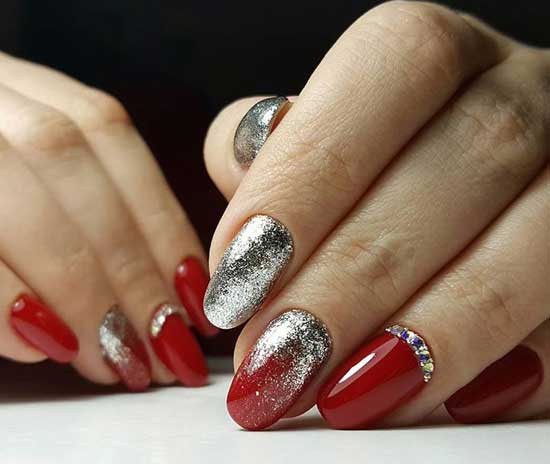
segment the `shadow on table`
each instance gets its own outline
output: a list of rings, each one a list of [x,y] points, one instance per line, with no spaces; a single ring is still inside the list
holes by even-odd
[[[62,365],[48,361],[32,364],[21,364],[0,358],[0,404],[53,401],[81,400],[86,397],[128,393],[127,389],[120,384],[109,386],[93,384],[80,376],[70,365]],[[218,358],[209,363],[212,374],[229,373],[233,371],[230,360],[226,358]],[[161,388],[171,388],[171,386],[164,386]]]

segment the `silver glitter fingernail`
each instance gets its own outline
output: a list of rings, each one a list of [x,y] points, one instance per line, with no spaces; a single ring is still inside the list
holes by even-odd
[[[151,382],[150,365],[146,349],[133,327],[122,311],[117,306],[113,306],[106,314],[99,328],[99,341],[102,354],[107,363],[120,377],[129,389],[133,391],[140,391],[146,389]]]
[[[326,326],[312,314],[302,310],[294,309],[283,313],[271,322],[250,351],[236,373],[228,395],[227,402],[229,413],[238,424],[249,430],[260,430],[273,424],[285,414],[301,395],[319,370],[331,355],[332,340]]]
[[[234,139],[234,156],[238,163],[244,166],[250,166],[272,131],[274,122],[281,111],[289,101],[286,97],[279,96],[277,97],[271,97],[260,101],[253,106],[245,115],[237,128]]]
[[[205,295],[204,304],[205,315],[214,326],[224,329],[228,329],[238,326],[247,320],[259,309],[277,280],[292,257],[294,248],[292,236],[285,226],[268,215],[255,215],[248,220],[226,250],[218,267],[213,275]]]

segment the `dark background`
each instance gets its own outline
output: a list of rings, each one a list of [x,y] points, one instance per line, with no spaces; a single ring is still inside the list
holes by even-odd
[[[195,224],[206,247],[225,205],[224,201],[208,178],[202,162],[202,142],[209,122],[224,105],[242,96],[254,94],[297,94],[326,51],[350,23],[373,6],[382,2],[368,1],[279,0],[275,2],[252,0],[241,1],[75,0],[68,1],[0,0],[0,50],[59,69],[86,83],[107,91],[123,102],[158,159],[169,181]],[[452,7],[475,14],[502,31],[522,41],[541,46],[550,46],[550,1],[465,0],[444,2]]]

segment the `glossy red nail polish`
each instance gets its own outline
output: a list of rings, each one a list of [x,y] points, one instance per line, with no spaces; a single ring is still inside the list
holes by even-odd
[[[205,293],[209,282],[209,278],[200,261],[192,256],[182,261],[182,263],[176,268],[174,284],[176,291],[194,326],[202,336],[211,337],[218,333],[219,329],[211,324],[206,317],[204,313],[203,302]]]
[[[130,391],[138,392],[146,390],[151,382],[151,370],[150,361],[145,346],[132,325],[121,310],[115,304],[106,314],[99,328],[99,341],[103,356],[107,363],[120,377]]]
[[[69,327],[52,311],[43,304],[27,295],[21,295],[13,304],[11,308],[10,321],[13,328],[17,334],[35,348],[43,352],[51,359],[60,363],[66,363],[70,362],[77,356],[79,349],[79,344],[75,335]]]
[[[477,423],[488,422],[527,398],[536,391],[542,382],[543,376],[543,369],[541,361],[535,352],[524,346],[518,346],[505,356],[488,367],[471,382],[458,391],[445,402],[446,409],[457,422],[466,423]]]
[[[157,308],[151,320],[149,337],[156,354],[164,364],[180,381],[184,385],[192,387],[198,387],[206,384],[208,376],[208,370],[206,362],[199,345],[193,334],[185,324],[181,316],[182,307],[175,305],[163,304]]]
[[[345,429],[368,428],[406,402],[423,389],[425,382],[423,373],[413,349],[403,340],[389,333],[385,333],[364,346],[338,367],[321,389],[318,395],[317,406],[322,415],[333,428]]]

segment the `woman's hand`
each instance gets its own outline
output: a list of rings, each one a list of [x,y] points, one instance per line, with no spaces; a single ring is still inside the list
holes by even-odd
[[[238,369],[227,399],[230,414],[245,429],[267,428],[283,416],[298,415],[316,403],[331,426],[342,428],[403,425],[417,422],[443,403],[459,422],[528,418],[550,408],[550,363],[550,225],[550,52],[518,44],[472,18],[429,3],[387,2],[369,12],[351,26],[328,53],[293,104],[271,99],[249,113],[232,139],[242,118],[260,98],[245,99],[226,108],[212,125],[204,148],[209,172],[230,203],[216,231],[210,253],[213,276],[204,302],[208,319],[221,328],[235,327],[251,317],[238,341],[234,360]],[[247,172],[246,166],[261,145],[260,153]]]
[[[0,355],[22,362],[37,362],[47,357],[60,362],[71,362],[82,375],[97,383],[112,383],[121,378],[131,390],[143,390],[152,381],[171,384],[176,378],[186,385],[195,386],[206,383],[207,368],[196,340],[182,320],[183,310],[176,302],[179,295],[197,329],[205,335],[212,335],[218,330],[210,325],[202,313],[202,299],[208,280],[201,267],[205,261],[199,241],[185,214],[167,184],[150,151],[135,129],[123,107],[112,97],[75,81],[55,71],[1,54],[0,59],[0,278],[0,307],[4,314],[0,327]]]

